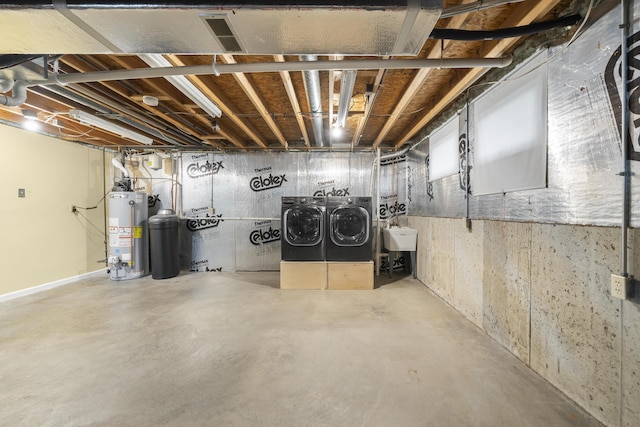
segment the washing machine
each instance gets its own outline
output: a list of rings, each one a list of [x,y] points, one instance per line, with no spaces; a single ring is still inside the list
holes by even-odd
[[[331,261],[372,261],[372,197],[337,197],[327,196],[326,213],[326,260]]]
[[[298,197],[286,196],[282,198],[281,222],[282,231],[281,238],[281,252],[283,261],[325,261],[325,214],[326,210],[325,197]]]

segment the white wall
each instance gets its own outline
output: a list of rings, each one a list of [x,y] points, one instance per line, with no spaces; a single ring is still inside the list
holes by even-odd
[[[0,124],[0,149],[4,154],[3,163],[0,169],[0,188],[2,235],[0,239],[0,269],[2,276],[0,283],[0,295],[9,293],[65,279],[104,268],[106,264],[96,262],[105,258],[104,245],[104,216],[102,203],[95,210],[80,210],[76,216],[71,211],[72,205],[87,207],[95,205],[103,196],[103,151]],[[26,198],[18,198],[18,188],[26,189]]]
[[[640,296],[634,301],[622,301],[609,296],[610,273],[619,270],[620,229],[615,227],[541,224],[474,220],[470,233],[465,227],[465,219],[458,219],[410,216],[408,225],[419,230],[417,261],[418,278],[447,302],[539,374],[608,426],[640,426]],[[632,272],[640,273],[640,232],[632,229],[630,243],[630,261]]]

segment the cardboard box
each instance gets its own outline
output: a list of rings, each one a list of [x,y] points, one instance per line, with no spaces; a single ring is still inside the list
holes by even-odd
[[[295,289],[322,290],[327,288],[327,263],[323,261],[314,262],[300,261],[281,261],[280,268],[280,289]]]
[[[328,284],[327,289],[334,290],[369,290],[374,289],[374,268],[373,261],[368,261],[364,262],[327,262],[328,268]]]

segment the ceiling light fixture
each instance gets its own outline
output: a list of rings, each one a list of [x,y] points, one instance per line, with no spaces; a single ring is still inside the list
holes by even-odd
[[[356,78],[356,70],[347,70],[343,72],[340,90],[340,97],[338,109],[336,125],[339,127],[345,127],[351,100]]]
[[[37,113],[36,111],[25,109],[22,110],[23,117],[27,120],[32,121],[36,121],[38,120]]]
[[[192,83],[184,76],[179,75],[177,76],[165,76],[164,78],[170,82],[185,95],[211,116],[211,117],[218,118],[222,116],[222,110],[207,97]],[[160,54],[142,54],[138,56],[151,67],[155,68],[170,67],[174,66]]]
[[[79,120],[81,123],[94,126],[101,129],[111,132],[118,135],[150,146],[154,141],[148,137],[108,121],[76,109],[73,109],[69,111],[69,116],[74,119]]]
[[[37,112],[32,110],[23,109],[22,112],[24,120],[23,124],[23,128],[33,131],[40,129],[40,124],[38,120]]]
[[[156,107],[154,106],[158,106],[159,102],[158,98],[154,96],[148,95],[144,95],[142,98],[143,103],[149,106]]]

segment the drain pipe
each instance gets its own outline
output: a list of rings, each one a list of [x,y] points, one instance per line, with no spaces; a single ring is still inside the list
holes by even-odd
[[[304,84],[309,104],[311,114],[314,137],[316,146],[323,147],[325,146],[323,134],[323,128],[322,109],[320,85],[319,72],[318,70],[303,70]],[[300,55],[300,61],[317,61],[317,55]]]
[[[374,261],[375,273],[378,277],[380,270],[381,248],[380,234],[381,230],[380,205],[381,163],[381,161],[390,160],[401,156],[407,153],[412,148],[408,146],[399,151],[381,156],[381,151],[378,147],[376,151],[376,156],[372,162],[372,172],[371,176],[369,193],[373,198],[373,192],[374,170],[377,183],[376,187],[376,207],[375,209],[376,215],[375,252]]]
[[[372,162],[372,173],[370,183],[369,191],[369,195],[373,196],[373,185],[374,177],[373,172],[376,168],[380,169],[380,162],[393,159],[401,156],[406,154],[412,147],[407,146],[399,151],[394,152],[381,156],[378,150],[378,154]],[[378,180],[378,189],[380,184]]]
[[[27,84],[23,81],[17,81],[13,87],[12,93],[12,97],[4,95],[0,95],[0,105],[13,106],[18,106],[22,104],[26,101],[27,97]]]

